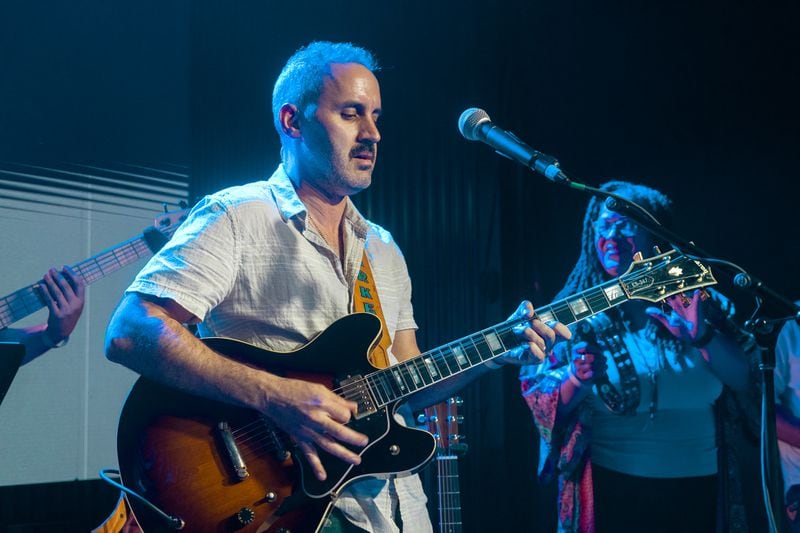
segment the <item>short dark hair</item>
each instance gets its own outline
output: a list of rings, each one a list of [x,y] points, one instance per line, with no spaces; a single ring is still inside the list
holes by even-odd
[[[315,41],[297,50],[287,61],[275,83],[272,96],[272,107],[274,126],[280,135],[282,130],[280,123],[280,110],[283,105],[289,103],[295,105],[301,113],[305,114],[310,106],[316,103],[323,86],[324,78],[331,75],[331,64],[358,63],[374,73],[378,68],[378,62],[370,51],[350,43],[337,43],[326,41]]]

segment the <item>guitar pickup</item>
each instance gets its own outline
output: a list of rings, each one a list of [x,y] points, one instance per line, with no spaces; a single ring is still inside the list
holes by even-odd
[[[359,375],[349,377],[339,382],[340,387],[344,398],[357,404],[357,413],[354,419],[360,419],[371,415],[377,412],[376,403],[364,379]]]
[[[235,474],[239,481],[246,479],[249,475],[246,465],[233,436],[230,426],[227,422],[223,421],[218,423],[216,430],[217,435],[224,445],[229,460]]]

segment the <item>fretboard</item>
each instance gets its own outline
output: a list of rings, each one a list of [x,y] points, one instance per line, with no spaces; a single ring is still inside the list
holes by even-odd
[[[377,404],[383,407],[427,387],[468,370],[487,361],[503,355],[518,345],[519,341],[514,331],[517,326],[526,323],[528,319],[513,319],[496,325],[429,351],[401,363],[369,374],[365,378]],[[618,278],[570,297],[540,308],[536,312],[537,317],[546,323],[554,320],[569,325],[625,302],[629,299]]]
[[[143,234],[133,238],[72,266],[73,270],[80,274],[88,285],[144,257],[148,256],[152,253]],[[46,302],[35,286],[45,283],[41,280],[37,283],[21,289],[0,299],[0,330],[30,315],[46,306]]]
[[[437,465],[437,470],[439,505],[439,521],[440,533],[460,533],[462,529],[460,490],[457,456],[453,455],[441,455],[436,457]]]

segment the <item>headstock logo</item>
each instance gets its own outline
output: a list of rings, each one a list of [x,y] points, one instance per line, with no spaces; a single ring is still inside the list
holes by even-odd
[[[668,275],[675,277],[680,277],[683,273],[683,269],[679,266],[676,265],[671,267],[668,271]]]
[[[645,276],[638,279],[629,282],[628,284],[629,290],[634,291],[640,290],[652,286],[654,283],[654,278],[651,276]]]

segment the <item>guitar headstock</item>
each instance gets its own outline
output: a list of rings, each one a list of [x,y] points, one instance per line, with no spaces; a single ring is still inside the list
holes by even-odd
[[[418,418],[419,423],[426,423],[428,431],[432,433],[437,443],[438,455],[462,454],[466,452],[468,445],[462,442],[464,438],[459,432],[459,426],[463,421],[463,416],[458,414],[458,407],[463,404],[463,400],[458,396],[449,398],[445,401],[425,409],[425,413]]]
[[[635,259],[625,274],[619,277],[620,284],[630,299],[640,299],[652,302],[658,302],[670,296],[687,291],[712,285],[717,283],[709,267],[698,261],[674,250],[646,259]]]
[[[168,212],[165,213],[155,218],[153,226],[156,229],[166,237],[168,238],[172,236],[177,229],[186,219],[190,210],[191,209],[184,208],[184,209]]]

